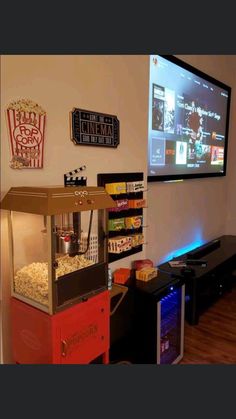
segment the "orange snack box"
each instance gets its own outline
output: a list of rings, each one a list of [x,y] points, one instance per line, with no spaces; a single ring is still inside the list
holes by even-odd
[[[142,208],[146,206],[146,199],[137,199],[133,200],[129,200],[128,202],[129,204],[129,208]]]
[[[126,283],[130,277],[131,273],[131,270],[127,268],[120,268],[116,270],[113,275],[114,279],[114,282],[120,284],[126,284]]]

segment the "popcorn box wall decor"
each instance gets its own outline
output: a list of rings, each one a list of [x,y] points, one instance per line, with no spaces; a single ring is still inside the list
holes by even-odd
[[[7,120],[10,142],[10,150],[11,154],[10,167],[14,169],[34,169],[43,168],[44,150],[45,129],[46,119],[46,112],[37,104],[31,100],[27,99],[22,99],[10,103],[7,109]]]

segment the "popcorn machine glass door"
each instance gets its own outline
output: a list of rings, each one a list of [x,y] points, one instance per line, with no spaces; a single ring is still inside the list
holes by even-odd
[[[55,216],[55,225],[53,231],[55,253],[53,257],[53,266],[55,266],[55,303],[54,310],[59,311],[75,303],[92,295],[107,289],[107,259],[104,244],[105,238],[104,229],[100,225],[102,219],[98,215],[98,210],[93,211],[84,211],[73,213],[62,214]]]
[[[108,278],[107,249],[105,245],[106,238],[103,223],[105,215],[104,210],[96,210],[49,216],[31,214],[15,211],[11,213],[9,221],[11,237],[11,248],[13,272],[12,277],[12,295],[20,300],[51,314],[71,306],[97,293],[107,289]]]
[[[48,292],[49,286],[48,255],[49,251],[46,224],[46,217],[40,215],[14,211],[9,213],[10,245],[11,249],[10,253],[12,261],[12,280],[11,287],[12,295],[17,298],[44,311],[49,312],[49,299]]]

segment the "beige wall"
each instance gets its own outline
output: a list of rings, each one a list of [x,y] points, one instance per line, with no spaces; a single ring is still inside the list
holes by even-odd
[[[62,184],[64,173],[83,164],[87,166],[88,185],[96,185],[96,174],[102,172],[144,171],[146,175],[148,80],[148,68],[149,60],[147,56],[3,56],[2,61],[1,79],[2,87],[1,103],[2,121],[1,170],[2,174],[1,185],[2,196],[11,186],[29,185]],[[148,243],[143,252],[134,257],[150,257],[157,263],[180,247],[189,246],[193,241],[211,239],[227,231],[236,233],[236,222],[235,217],[236,201],[234,187],[236,179],[233,158],[236,152],[235,137],[235,122],[231,126],[230,139],[229,172],[227,177],[222,179],[213,179],[191,180],[175,184],[148,184]],[[10,101],[19,98],[29,98],[40,104],[47,112],[47,121],[44,169],[17,171],[9,168],[10,157],[4,110]],[[74,106],[117,115],[120,121],[120,146],[115,150],[103,148],[75,146],[70,140],[69,121],[69,112]],[[233,71],[236,57],[212,56],[182,56],[184,60],[230,85],[234,84]],[[11,362],[9,326],[9,278],[6,224],[4,213],[2,223],[2,279],[4,339],[3,346],[5,362]],[[133,257],[113,264],[112,269],[121,266],[129,266]],[[226,207],[227,198],[229,203]]]

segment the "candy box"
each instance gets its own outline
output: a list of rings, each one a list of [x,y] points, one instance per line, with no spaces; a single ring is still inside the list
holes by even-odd
[[[141,216],[135,216],[133,217],[126,217],[125,220],[125,225],[127,229],[137,229],[141,227],[142,225],[142,221],[143,217]]]
[[[153,266],[153,262],[149,259],[143,259],[141,260],[137,260],[133,262],[133,268],[136,270],[140,270],[144,268],[152,268]]]
[[[120,268],[115,271],[113,275],[114,277],[114,282],[120,284],[126,284],[128,280],[129,279],[131,274],[131,270],[127,268]]]
[[[108,230],[111,231],[118,231],[124,229],[125,229],[125,219],[123,218],[119,218],[115,219],[110,219],[108,222]]]
[[[146,206],[146,200],[144,199],[137,199],[135,200],[130,200],[128,201],[129,205],[129,208],[142,208]]]
[[[129,203],[128,199],[122,199],[120,200],[115,200],[116,206],[117,207],[109,208],[110,213],[111,212],[117,212],[129,209]]]
[[[105,184],[105,190],[110,194],[119,194],[126,193],[126,183],[124,182],[119,182],[117,183],[111,183]]]
[[[132,243],[132,247],[135,247],[140,245],[144,243],[144,236],[141,232],[140,234],[134,234],[130,236],[132,240],[131,245]]]
[[[140,270],[138,270],[135,272],[136,278],[137,280],[141,280],[146,282],[156,277],[157,275],[157,268],[144,268]]]
[[[118,254],[131,249],[132,247],[131,241],[131,237],[129,236],[118,236],[114,238],[110,238],[108,241],[108,249],[109,253],[114,253]]]
[[[128,182],[126,183],[127,193],[138,192],[144,191],[144,181],[134,181],[132,182]]]

